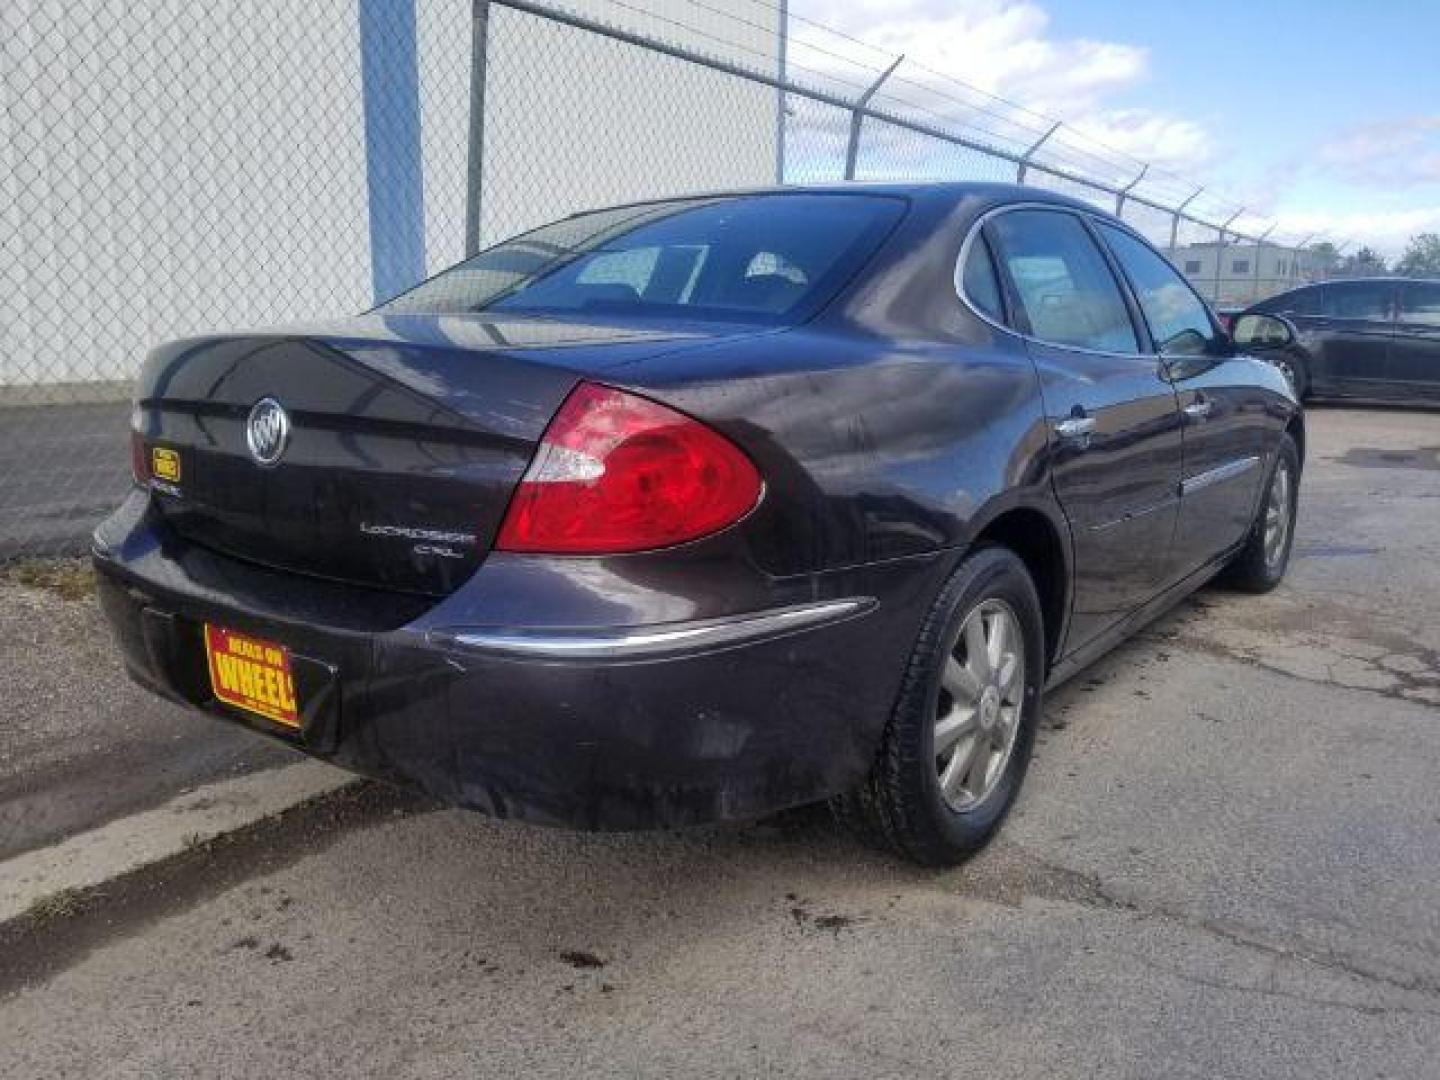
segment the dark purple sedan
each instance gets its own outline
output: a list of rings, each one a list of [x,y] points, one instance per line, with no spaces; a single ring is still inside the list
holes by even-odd
[[[749,817],[818,799],[917,862],[949,864],[982,846],[1007,813],[1025,774],[1045,687],[1069,676],[1219,572],[1250,591],[1274,587],[1287,569],[1304,446],[1303,414],[1280,372],[1236,345],[1178,273],[1129,227],[1090,206],[1032,189],[992,184],[806,187],[657,201],[577,215],[492,247],[366,315],[324,326],[187,339],[155,349],[140,375],[133,424],[134,491],[94,536],[104,604],[133,676],[154,691],[349,767],[491,814],[580,828],[625,829]],[[1253,332],[1269,341],[1287,329],[1274,319]]]

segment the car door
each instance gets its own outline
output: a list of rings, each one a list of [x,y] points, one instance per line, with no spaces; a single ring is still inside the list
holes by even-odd
[[[1073,603],[1067,649],[1082,646],[1156,594],[1164,584],[1177,514],[1181,459],[1180,421],[1175,393],[1153,355],[1144,355],[1131,308],[1108,260],[1081,217],[1067,209],[1026,207],[997,212],[986,224],[986,233],[1012,302],[1011,308],[1038,371],[1050,430],[1052,483],[1071,526],[1074,561]]]
[[[1440,397],[1440,281],[1434,282],[1404,282],[1400,288],[1397,318],[1390,348],[1389,368],[1397,390],[1407,397]]]
[[[1323,287],[1321,316],[1315,320],[1313,338],[1305,343],[1309,352],[1312,387],[1318,393],[1365,397],[1389,397],[1396,393],[1388,364],[1393,328],[1394,284],[1383,280],[1332,281]]]
[[[1241,541],[1253,522],[1268,449],[1273,446],[1273,422],[1267,409],[1274,394],[1256,379],[1256,360],[1236,355],[1217,327],[1206,305],[1174,268],[1138,236],[1113,223],[1096,219],[1096,227],[1119,265],[1145,321],[1151,345],[1175,388],[1182,418],[1182,473],[1179,511],[1168,577],[1176,582]]]

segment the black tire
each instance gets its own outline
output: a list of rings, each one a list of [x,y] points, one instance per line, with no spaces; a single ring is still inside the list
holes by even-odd
[[[1281,438],[1267,473],[1256,518],[1245,544],[1226,569],[1223,579],[1225,583],[1241,591],[1263,593],[1274,589],[1284,579],[1293,546],[1301,469],[1298,452],[1293,438],[1286,432]],[[1268,525],[1278,478],[1282,470],[1287,470],[1289,478],[1285,497],[1287,503],[1285,534],[1273,550],[1267,546]]]
[[[1033,583],[1021,559],[1003,547],[985,547],[967,556],[945,585],[923,623],[871,773],[859,789],[831,800],[837,819],[871,841],[877,839],[903,857],[924,865],[953,866],[979,851],[997,831],[1017,795],[1027,769],[1041,712],[1046,660],[1042,609]],[[996,770],[987,794],[967,810],[955,810],[942,792],[935,750],[935,724],[941,699],[942,675],[967,619],[986,605],[997,604],[1017,625],[1023,648],[1023,673],[1014,677],[1011,685],[1024,683],[1012,715],[1019,713],[1007,758],[996,757]]]

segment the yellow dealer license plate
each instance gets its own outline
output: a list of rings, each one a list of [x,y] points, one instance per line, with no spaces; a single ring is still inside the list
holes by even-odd
[[[204,628],[207,657],[212,689],[217,699],[228,704],[259,715],[283,725],[299,729],[300,723],[288,650],[282,646],[207,623]]]

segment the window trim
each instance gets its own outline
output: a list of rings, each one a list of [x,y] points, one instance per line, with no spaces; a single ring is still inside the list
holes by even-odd
[[[1128,235],[1158,256],[1174,271],[1177,278],[1199,303],[1210,323],[1213,337],[1222,343],[1228,340],[1228,335],[1219,324],[1211,305],[1179,270],[1145,238],[1122,221],[1090,213],[1090,222],[1098,240],[1106,253],[1113,261],[1115,270],[1124,284],[1127,294],[1134,306],[1135,315],[1145,330],[1145,339],[1150,351],[1144,354],[1165,361],[1177,359],[1177,353],[1168,357],[1162,352],[1141,306],[1138,292],[1115,252],[1111,248],[1099,226],[1104,224]]]
[[[1026,342],[1049,348],[1090,355],[1136,359],[1149,359],[1157,354],[1143,351],[1148,346],[1153,346],[1143,320],[1137,323],[1137,310],[1126,280],[1118,275],[1112,253],[1094,234],[1089,222],[1090,211],[1058,203],[1026,201],[1001,204],[980,214],[971,224],[963,241],[952,272],[952,287],[964,307],[986,324],[997,330]],[[1007,324],[996,322],[967,296],[963,284],[963,272],[975,238],[983,233],[991,220],[1005,213],[1035,210],[1064,214],[1075,218],[1096,246],[1110,273],[1128,313],[1137,344],[1142,351],[1130,352],[1098,349],[1046,340]],[[1008,270],[987,233],[986,240],[990,247],[992,262],[1000,281],[1007,318],[1014,318],[1014,285]]]

